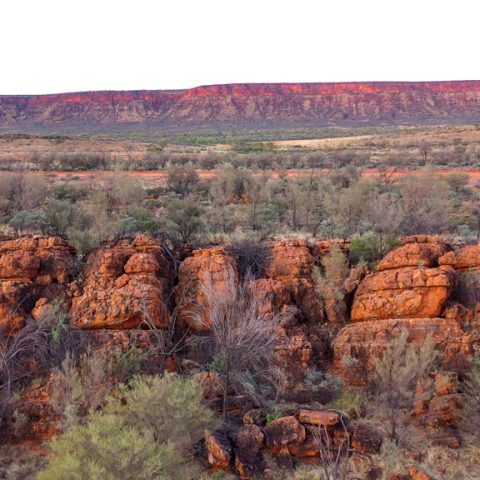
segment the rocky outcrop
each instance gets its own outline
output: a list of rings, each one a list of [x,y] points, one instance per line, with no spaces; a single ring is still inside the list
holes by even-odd
[[[448,246],[440,242],[430,243],[423,243],[408,243],[404,246],[393,250],[386,255],[378,264],[377,271],[381,271],[405,267],[430,268],[438,266],[439,258],[447,252]]]
[[[332,347],[334,351],[334,370],[345,378],[350,385],[365,385],[371,377],[375,367],[375,361],[381,358],[395,336],[399,334],[402,329],[406,329],[409,333],[409,342],[418,346],[423,344],[430,337],[437,349],[441,353],[444,363],[459,363],[472,357],[474,350],[475,338],[472,333],[464,330],[456,319],[440,318],[408,318],[404,319],[393,319],[365,321],[348,325],[341,330],[334,340]]]
[[[227,283],[237,284],[238,278],[234,261],[221,246],[207,249],[194,251],[192,256],[186,258],[179,267],[178,276],[178,285],[175,291],[176,302],[183,322],[195,331],[206,331],[210,328],[211,320],[208,313],[209,307],[204,289],[208,288],[219,292],[228,288]]]
[[[281,312],[286,306],[293,305],[298,309],[291,313],[311,323],[319,323],[323,318],[323,306],[316,291],[312,273],[315,259],[307,242],[298,240],[286,240],[288,241],[270,242],[267,246],[269,253],[265,269],[265,277],[254,281],[252,288],[262,299],[264,305],[269,311]],[[197,331],[208,330],[210,323],[207,301],[203,290],[207,284],[215,291],[221,291],[227,287],[227,282],[237,283],[238,277],[235,261],[221,246],[207,249],[194,251],[192,256],[185,259],[180,266],[178,287],[176,289],[176,300],[185,323]]]
[[[317,293],[315,287],[315,283],[312,277],[312,271],[314,266],[315,260],[310,247],[305,240],[286,240],[285,241],[273,242],[270,245],[271,253],[269,261],[265,271],[267,277],[281,282],[290,293],[292,300],[299,309],[307,321],[311,323],[318,323],[323,320],[323,306]]]
[[[428,268],[420,268],[406,267],[383,271],[367,276],[356,291],[351,314],[351,321],[360,321],[376,319],[403,318],[416,318],[435,317],[441,314],[446,301],[449,297],[455,282],[452,267]]]
[[[458,424],[459,416],[462,406],[462,396],[459,383],[458,376],[455,372],[437,372],[433,378],[432,387],[428,388],[427,382],[422,379],[417,386],[414,409],[414,413],[418,420],[423,424],[432,427],[446,427]]]
[[[34,311],[37,301],[45,305],[52,300],[62,300],[68,303],[68,292],[67,283],[71,278],[74,266],[74,251],[64,240],[58,237],[23,237],[18,239],[0,242],[0,325],[15,330],[21,327],[26,317]]]
[[[132,240],[121,240],[117,244],[99,249],[89,256],[85,270],[85,279],[83,283],[74,285],[71,314],[74,323],[77,327],[85,329],[99,328],[122,329],[134,328],[140,326],[146,318],[159,327],[165,327],[170,320],[168,298],[172,289],[173,276],[168,262],[159,243],[146,236],[139,236]]]
[[[480,243],[475,245],[469,245],[462,248],[458,250],[449,252],[439,258],[439,264],[453,267],[456,270],[460,270],[475,269],[480,268]]]
[[[472,257],[471,253],[448,252],[449,247],[436,237],[419,236],[404,239],[405,245],[390,252],[379,264],[377,272],[366,277],[357,289],[352,307],[351,318],[355,323],[348,325],[340,331],[333,343],[335,371],[341,374],[349,383],[359,385],[367,383],[374,369],[375,361],[381,358],[395,336],[403,329],[409,331],[409,342],[420,346],[429,337],[443,358],[443,364],[461,368],[471,360],[478,341],[477,335],[472,327],[473,313],[461,305],[447,304],[457,284],[458,277],[453,267],[459,265],[457,258]]]
[[[209,462],[212,467],[223,470],[234,471],[239,474],[241,478],[252,478],[256,474],[261,474],[264,467],[264,460],[272,455],[285,461],[294,458],[319,457],[320,453],[318,436],[321,428],[324,436],[326,431],[336,447],[351,434],[345,429],[341,414],[335,411],[323,410],[311,410],[301,409],[294,415],[287,415],[274,420],[262,428],[255,424],[249,423],[239,427],[235,427],[229,432],[221,431],[207,432],[205,438]],[[379,447],[381,440],[371,434],[368,439],[363,438],[361,453],[367,448]]]

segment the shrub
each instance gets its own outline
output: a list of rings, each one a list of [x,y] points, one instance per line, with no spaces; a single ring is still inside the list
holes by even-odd
[[[111,373],[111,368],[102,352],[98,350],[92,351],[88,349],[78,360],[68,353],[61,365],[57,370],[53,380],[50,400],[50,404],[55,413],[61,416],[63,421],[63,428],[67,429],[81,421],[90,413],[99,408],[104,402],[111,388],[111,383],[109,377]]]
[[[151,430],[156,441],[160,443],[171,442],[194,443],[202,438],[205,429],[214,423],[212,412],[201,403],[202,394],[198,385],[191,379],[186,379],[167,373],[161,376],[136,376],[127,384],[120,385],[118,394],[112,398],[106,408],[107,412],[115,414],[124,419],[130,425],[136,425],[142,430]]]
[[[226,246],[227,253],[235,259],[238,272],[243,279],[249,273],[255,278],[260,278],[264,276],[265,269],[269,260],[269,253],[268,246],[261,242],[257,242],[249,239],[239,240],[240,241],[233,242]]]
[[[199,232],[203,230],[204,226],[201,216],[203,212],[201,208],[197,206],[197,203],[190,199],[185,200],[173,199],[166,206],[166,214],[167,218],[165,234],[168,237],[173,236],[174,239],[179,241],[184,244],[187,244],[191,242]]]
[[[392,441],[398,444],[402,437],[403,430],[408,426],[415,397],[415,392],[418,381],[429,373],[435,361],[436,356],[432,340],[428,338],[418,347],[408,343],[409,332],[404,328],[391,342],[382,359],[377,361],[375,367],[375,384],[374,399],[377,405],[376,412],[383,419],[382,423]]]
[[[213,286],[211,277],[207,277],[203,289],[208,307],[205,312],[198,312],[199,322],[205,322],[204,318],[210,318],[209,329],[211,334],[191,338],[191,345],[195,347],[204,346],[209,353],[224,381],[223,404],[223,412],[226,416],[228,391],[232,390],[246,394],[259,403],[263,403],[266,397],[277,394],[283,387],[284,379],[279,369],[274,366],[275,343],[278,333],[278,326],[282,315],[271,312],[266,306],[266,298],[251,286],[252,277],[248,276],[242,281],[238,282],[233,272],[228,273],[224,288],[218,289]]]
[[[202,397],[198,385],[191,379],[183,379],[171,373],[158,377],[134,377],[130,383],[120,385],[118,394],[110,399],[104,411],[91,414],[84,425],[74,426],[52,442],[53,455],[46,470],[39,475],[38,480],[80,480],[102,478],[113,480],[144,479],[167,480],[171,479],[188,480],[199,477],[192,459],[192,444],[202,438],[205,428],[213,428],[215,424],[211,410],[201,404]]]
[[[148,432],[143,432],[132,426],[127,426],[122,419],[115,415],[96,414],[91,417],[86,425],[74,427],[57,439],[52,442],[51,447],[53,455],[47,468],[39,474],[38,480],[84,480],[88,479],[123,480],[158,480],[176,478],[190,478],[184,474],[182,455],[170,443],[161,445],[155,442],[152,435]]]
[[[42,234],[48,231],[49,227],[49,223],[44,212],[40,210],[33,210],[31,211],[23,210],[16,213],[9,223],[12,228],[14,229],[17,234],[36,233],[40,233]]]
[[[464,428],[478,430],[480,427],[480,357],[476,357],[474,365],[471,370],[467,375],[463,385],[464,395],[462,414],[462,418],[464,419]]]

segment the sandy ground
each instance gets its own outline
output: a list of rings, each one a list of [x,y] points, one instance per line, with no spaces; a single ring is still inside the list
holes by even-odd
[[[113,172],[97,171],[71,172],[60,171],[50,172],[39,172],[35,174],[47,176],[52,182],[59,181],[67,181],[98,182],[105,178],[114,177],[130,177],[138,179],[144,186],[149,187],[163,185],[167,173],[164,169],[155,171],[117,171]],[[272,171],[256,171],[254,175],[265,175],[274,177],[285,176],[289,178],[307,178],[313,174],[329,175],[330,171],[326,169],[311,170],[303,169],[295,170]],[[473,184],[480,181],[480,169],[466,168],[461,168],[451,169],[445,168],[435,170],[435,173],[442,175],[453,173],[466,173],[469,177],[469,183]],[[395,179],[408,174],[420,171],[410,170],[393,169],[388,172],[389,178]],[[211,170],[198,170],[197,172],[200,178],[205,180],[215,177],[215,172]],[[373,178],[378,177],[382,172],[375,169],[371,169],[362,171],[362,176]]]

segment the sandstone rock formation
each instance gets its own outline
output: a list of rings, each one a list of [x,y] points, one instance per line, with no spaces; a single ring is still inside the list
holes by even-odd
[[[267,277],[281,282],[290,293],[292,300],[302,313],[307,321],[311,323],[319,323],[323,318],[323,306],[315,289],[315,284],[312,278],[312,272],[314,264],[314,259],[309,246],[306,241],[300,240],[284,240],[286,241],[273,242],[270,244],[271,252],[270,258],[265,271]]]
[[[42,298],[43,305],[54,299],[68,301],[67,284],[73,272],[74,261],[73,250],[60,237],[23,237],[18,239],[0,242],[0,326],[5,326],[9,329],[15,330],[21,327],[27,315],[31,314],[37,302]]]
[[[457,319],[437,318],[408,318],[406,319],[388,319],[380,321],[376,320],[349,324],[341,330],[333,342],[334,358],[334,370],[342,375],[351,385],[362,385],[366,383],[375,367],[375,361],[381,358],[395,336],[403,329],[409,330],[409,342],[416,345],[422,345],[429,336],[443,357],[445,363],[455,363],[472,357],[474,340],[470,332],[463,330]]]
[[[351,315],[352,323],[341,330],[332,345],[334,352],[334,369],[352,384],[365,384],[373,371],[375,360],[381,358],[394,336],[404,329],[409,331],[409,341],[418,345],[422,344],[426,338],[431,337],[436,347],[442,353],[444,364],[465,364],[473,357],[474,346],[478,341],[471,328],[465,328],[465,312],[460,308],[445,308],[457,282],[457,276],[451,265],[455,264],[456,253],[447,251],[449,247],[436,238],[421,236],[403,239],[409,243],[390,252],[379,264],[377,272],[367,276],[360,285],[355,294]]]
[[[411,243],[412,238],[407,238],[408,243],[402,247],[397,248],[389,252],[378,264],[377,271],[381,271],[406,267],[414,267],[419,268],[423,267],[430,268],[438,266],[438,261],[440,257],[446,253],[448,248],[445,244],[437,242],[433,243]]]
[[[265,457],[272,455],[285,460],[295,457],[319,457],[320,452],[318,439],[319,427],[326,428],[334,444],[338,446],[350,433],[343,428],[340,414],[334,411],[310,410],[303,409],[298,411],[296,415],[287,415],[274,420],[263,428],[255,424],[248,424],[238,427],[233,426],[230,432],[221,431],[207,432],[205,439],[210,465],[216,469],[227,470],[234,470],[243,478],[252,478],[255,473],[261,473],[264,466]],[[370,432],[368,438],[364,431],[363,443],[357,442],[363,452],[368,448],[379,447],[382,440]],[[360,432],[356,435],[360,439]]]
[[[71,315],[76,326],[85,329],[98,328],[121,329],[139,327],[146,318],[159,327],[165,327],[169,321],[169,311],[168,300],[172,287],[172,274],[170,266],[159,243],[146,236],[139,236],[132,240],[122,240],[115,245],[98,249],[89,256],[85,270],[85,282],[74,287]]]
[[[453,251],[446,253],[441,257],[439,259],[438,263],[441,265],[447,265],[452,267],[456,270],[460,270],[480,268],[480,243],[475,245],[469,245],[462,248],[456,251]]]
[[[214,290],[221,290],[226,288],[228,282],[238,282],[234,260],[228,255],[222,247],[216,247],[208,249],[194,251],[192,256],[186,258],[179,267],[178,276],[178,285],[175,291],[176,303],[179,309],[182,320],[191,328],[196,331],[207,331],[211,323],[208,313],[209,308],[204,290],[207,285]]]
[[[351,321],[360,321],[376,319],[403,318],[421,318],[438,316],[442,311],[446,301],[451,294],[454,283],[453,269],[449,267],[431,268],[420,268],[407,267],[383,271],[367,276],[356,291],[351,316]]]

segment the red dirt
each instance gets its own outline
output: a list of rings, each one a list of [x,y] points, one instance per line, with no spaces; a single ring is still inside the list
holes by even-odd
[[[80,177],[83,179],[92,179],[104,176],[130,176],[141,179],[147,183],[155,184],[163,180],[167,174],[167,170],[158,170],[154,171],[117,171],[113,172],[107,171],[84,171],[76,172],[62,171],[48,172],[48,175],[54,175],[58,177]],[[284,175],[289,178],[306,177],[318,173],[326,176],[330,173],[330,169],[319,169],[315,170],[303,169],[292,169],[288,170],[267,170],[266,172],[256,171],[254,175],[265,175],[274,177],[278,177]],[[472,184],[480,180],[480,168],[441,168],[434,171],[436,174],[443,175],[454,173],[466,173],[469,177],[469,183]],[[419,172],[422,170],[394,169],[388,171],[388,175],[392,178],[398,178],[405,175]],[[215,177],[215,171],[211,170],[196,170],[201,179],[209,179]],[[362,176],[372,178],[378,177],[381,172],[377,169],[371,169],[362,171]]]

